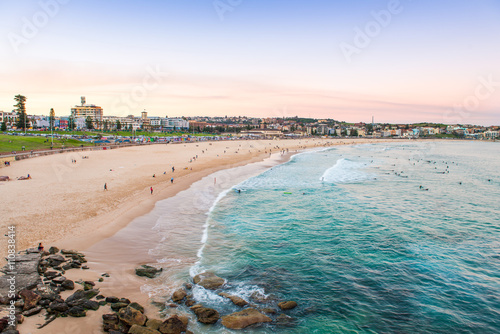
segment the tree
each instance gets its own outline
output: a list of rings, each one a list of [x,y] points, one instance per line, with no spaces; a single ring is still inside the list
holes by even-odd
[[[116,122],[116,128],[117,130],[121,130],[122,126],[120,121],[118,119]]]
[[[104,121],[104,131],[108,131],[108,121],[106,121],[108,120]]]
[[[0,130],[2,131],[6,131],[7,129],[7,124],[5,120],[4,120],[1,125],[1,129]]]
[[[354,137],[358,137],[358,130],[356,129],[352,129],[350,132],[350,136]]]
[[[93,121],[91,117],[92,116],[87,116],[86,121],[85,119],[87,129],[91,130],[95,128],[94,127]]]
[[[27,98],[24,96],[20,95],[16,95],[14,99],[17,103],[14,106],[18,115],[18,117],[16,125],[17,128],[21,128],[25,131],[28,122],[26,113],[26,109],[25,105]]]
[[[50,111],[50,116],[49,120],[50,124],[50,128],[52,129],[54,128],[55,118],[55,113],[53,108],[51,108]]]
[[[68,120],[68,127],[70,130],[74,130],[76,126],[75,121],[75,120],[71,115]]]

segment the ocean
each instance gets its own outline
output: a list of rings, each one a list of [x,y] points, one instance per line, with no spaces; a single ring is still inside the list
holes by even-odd
[[[219,172],[197,183],[177,196],[158,203],[151,217],[155,220],[154,232],[161,240],[150,248],[150,255],[170,268],[164,272],[164,289],[157,285],[145,287],[151,294],[168,293],[194,275],[208,270],[227,280],[225,291],[250,301],[253,293],[268,296],[275,308],[276,301],[295,300],[299,306],[284,313],[293,318],[283,323],[274,322],[233,332],[246,333],[500,333],[500,147],[499,143],[460,141],[409,141],[403,142],[335,146],[296,154],[287,162],[277,165],[266,162]],[[196,301],[225,315],[240,309],[214,292],[196,286],[192,291]],[[232,333],[219,323],[210,327],[191,320],[191,330],[196,333]]]

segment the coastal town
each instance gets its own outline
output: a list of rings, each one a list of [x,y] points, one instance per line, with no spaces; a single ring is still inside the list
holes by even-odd
[[[70,116],[56,116],[53,110],[47,115],[32,115],[18,108],[9,112],[0,111],[0,118],[1,130],[8,133],[15,133],[43,131],[97,131],[101,133],[130,132],[132,137],[138,132],[145,131],[160,135],[173,132],[189,134],[212,134],[234,137],[247,137],[258,138],[322,136],[337,137],[382,138],[454,138],[488,140],[494,140],[500,136],[500,126],[482,126],[467,124],[443,124],[431,123],[401,124],[375,123],[375,117],[365,122],[350,123],[332,118],[325,119],[305,118],[297,116],[293,117],[268,117],[264,118],[236,116],[210,117],[206,116],[188,117],[170,117],[150,116],[146,110],[138,111],[136,115],[119,116],[113,115],[105,115],[102,107],[86,102],[86,98],[82,95],[80,103],[69,110]]]

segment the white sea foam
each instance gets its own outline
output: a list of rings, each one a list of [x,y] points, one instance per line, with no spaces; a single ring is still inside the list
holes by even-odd
[[[338,160],[334,166],[326,170],[320,178],[323,182],[339,184],[340,183],[353,183],[365,181],[369,180],[373,180],[377,177],[373,174],[361,170],[367,166],[366,164],[349,160],[344,158]]]

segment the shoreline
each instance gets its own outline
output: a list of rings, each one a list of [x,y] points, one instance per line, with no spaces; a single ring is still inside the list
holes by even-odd
[[[97,278],[106,267],[114,263],[116,268],[107,267],[112,274],[110,280],[100,284],[102,291],[109,295],[118,295],[128,297],[139,302],[146,307],[147,312],[151,314],[158,313],[158,309],[148,302],[150,298],[142,290],[145,280],[134,275],[133,268],[140,264],[147,263],[151,259],[144,258],[126,259],[130,262],[123,266],[119,259],[110,257],[110,253],[105,251],[98,254],[86,253],[92,246],[110,239],[119,232],[125,230],[134,220],[150,213],[154,210],[157,203],[177,195],[205,177],[212,175],[217,172],[232,169],[239,166],[247,166],[256,162],[261,162],[269,156],[267,153],[261,152],[246,158],[214,166],[209,166],[199,171],[183,175],[175,180],[174,186],[169,186],[168,179],[158,183],[155,187],[155,196],[151,197],[133,194],[129,196],[132,200],[140,196],[140,202],[129,207],[128,198],[120,206],[115,209],[84,221],[80,222],[84,231],[90,226],[95,226],[97,221],[104,221],[109,220],[105,225],[98,229],[86,233],[82,239],[82,230],[73,231],[73,236],[65,240],[59,240],[50,244],[62,248],[69,248],[83,251],[89,258],[90,270],[85,273],[85,277],[78,277],[85,279]],[[350,144],[364,144],[374,142],[370,140],[354,141],[310,140],[307,145],[300,144],[295,146],[296,152],[291,152],[277,161],[273,162],[272,166],[288,161],[290,157],[307,149],[322,147],[328,142],[329,146]],[[67,320],[73,323],[74,319],[63,319],[66,321],[57,321],[49,326],[47,330],[36,330],[37,333],[48,333],[56,327],[62,330],[62,326],[67,326]],[[267,141],[265,143],[282,145],[289,141]],[[32,327],[30,318],[26,325],[21,325],[23,330]],[[85,322],[89,325],[90,316]],[[93,323],[100,323],[99,318]]]

